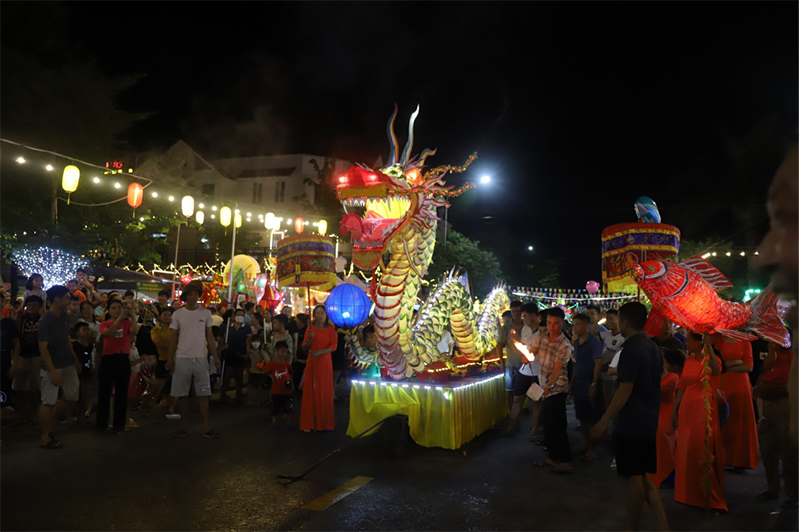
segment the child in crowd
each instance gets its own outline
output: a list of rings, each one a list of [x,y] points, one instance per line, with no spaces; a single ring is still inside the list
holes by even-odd
[[[248,401],[250,405],[261,406],[269,401],[269,397],[268,378],[266,372],[262,369],[261,364],[268,362],[270,359],[268,350],[266,346],[262,344],[262,338],[260,334],[253,334],[248,339],[247,355],[249,360],[247,381],[248,391]]]
[[[375,332],[374,327],[370,325],[364,328],[363,333],[363,347],[359,342],[358,338],[354,335],[350,335],[348,338],[351,354],[356,361],[356,365],[360,370],[360,377],[365,378],[380,378],[381,374],[379,362],[380,356],[377,340],[377,336]],[[364,367],[365,363],[369,365]]]
[[[647,474],[656,487],[674,487],[675,456],[677,441],[677,434],[672,422],[673,409],[679,382],[679,377],[685,361],[685,355],[681,349],[668,349],[664,352],[663,361],[663,368],[661,376],[661,401],[659,415],[658,430],[656,435],[657,457],[657,472]]]
[[[83,412],[83,418],[88,418],[93,408],[93,381],[92,377],[94,368],[95,334],[93,330],[87,322],[80,321],[73,327],[73,334],[76,339],[72,344],[72,347],[78,360],[81,365],[81,371],[79,375],[79,384],[80,388],[79,397],[79,401],[76,407],[78,413]],[[67,423],[75,422],[79,422],[78,416],[75,416],[67,420]]]
[[[289,350],[287,342],[279,341],[275,347],[275,355],[276,359],[272,361],[263,361],[258,365],[263,371],[271,376],[272,380],[272,416],[269,428],[276,428],[276,421],[287,421],[292,410],[292,395],[294,391],[292,376],[292,368],[288,359],[289,355]],[[291,424],[286,425],[291,429]]]

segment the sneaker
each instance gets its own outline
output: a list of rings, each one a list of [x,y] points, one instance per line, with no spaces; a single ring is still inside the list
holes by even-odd
[[[181,419],[181,415],[176,413],[169,413],[165,414],[166,419],[174,420],[178,420]]]
[[[611,469],[615,469],[617,468],[616,459],[613,459],[611,463]]]

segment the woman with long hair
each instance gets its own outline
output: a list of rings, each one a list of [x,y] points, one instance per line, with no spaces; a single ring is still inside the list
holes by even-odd
[[[722,445],[717,393],[722,365],[719,355],[715,351],[708,336],[690,332],[687,338],[688,355],[684,363],[672,416],[673,426],[677,427],[677,442],[675,464],[675,501],[690,505],[728,511],[725,495]],[[706,381],[710,389],[706,389],[704,368],[706,361],[711,369]],[[706,423],[710,423],[710,433],[706,433]],[[707,410],[706,401],[710,403]]]
[[[747,468],[757,469],[759,461],[759,447],[755,413],[753,405],[752,391],[749,375],[753,368],[753,360],[752,347],[749,341],[737,341],[726,338],[721,335],[713,335],[714,346],[720,352],[726,371],[720,376],[720,389],[724,394],[729,406],[729,417],[722,429],[721,434],[724,452],[723,457],[725,466],[735,467],[738,472]]]
[[[309,353],[304,377],[300,429],[307,432],[312,430],[323,431],[333,431],[335,427],[333,402],[334,398],[332,361],[331,353],[337,349],[338,338],[335,328],[330,324],[324,305],[317,305],[313,312],[313,321],[306,331],[302,347]]]

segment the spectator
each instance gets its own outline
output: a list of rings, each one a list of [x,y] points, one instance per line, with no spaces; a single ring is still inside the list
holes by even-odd
[[[750,341],[736,341],[715,334],[712,338],[715,347],[722,356],[725,371],[721,373],[719,387],[728,404],[729,414],[725,426],[721,427],[721,436],[724,453],[724,465],[734,467],[736,472],[741,473],[746,468],[754,469],[758,467],[759,458],[756,419],[753,404],[752,389],[748,374],[752,371],[753,365],[752,347]]]
[[[87,324],[91,332],[92,343],[96,343],[100,341],[99,325],[96,321],[94,312],[94,308],[90,302],[85,301],[80,304],[79,308],[80,312],[78,322],[82,322]]]
[[[94,332],[88,323],[84,321],[79,321],[74,328],[74,335],[76,339],[72,344],[72,348],[81,366],[81,371],[79,375],[79,401],[75,415],[75,422],[79,422],[78,415],[80,415],[84,418],[88,418],[92,412],[94,395],[92,376],[95,364],[95,346],[96,340]],[[90,306],[90,303],[84,302]]]
[[[203,438],[216,439],[220,435],[209,426],[209,398],[211,394],[208,352],[213,356],[214,366],[219,367],[220,363],[216,350],[216,345],[212,330],[211,312],[198,306],[198,300],[202,293],[202,288],[192,284],[186,287],[181,295],[181,299],[187,305],[174,312],[170,326],[172,332],[167,369],[173,373],[171,395],[178,398],[181,412],[182,428],[173,435],[178,438],[188,437],[188,394],[193,383],[195,396],[203,419]]]
[[[74,328],[80,318],[80,306],[82,302],[79,297],[74,294],[70,294],[70,303],[67,312],[70,330],[71,335]]]
[[[2,318],[0,321],[0,391],[6,395],[7,399],[2,405],[2,407],[12,406],[18,410],[20,406],[12,390],[13,369],[14,361],[20,358],[20,341],[19,328],[16,321],[11,318]]]
[[[618,325],[620,331],[626,339],[621,350],[618,367],[619,387],[609,408],[594,428],[592,436],[598,439],[605,434],[609,420],[618,414],[614,431],[616,468],[619,475],[628,479],[627,514],[626,530],[638,530],[642,506],[646,500],[655,517],[657,530],[668,530],[667,519],[656,487],[646,474],[657,472],[657,455],[656,442],[660,405],[660,385],[663,361],[660,349],[642,332],[647,322],[647,308],[639,302],[630,302],[619,308]]]
[[[16,315],[14,307],[11,299],[11,295],[7,292],[0,286],[0,297],[2,297],[2,303],[3,307],[0,313],[0,318],[10,318],[15,319]]]
[[[213,325],[219,327],[222,325],[223,321],[223,317],[219,315],[217,308],[215,306],[211,306],[209,309],[212,315],[212,321]]]
[[[19,318],[20,349],[19,356],[13,360],[13,369],[12,390],[18,394],[16,398],[21,418],[20,422],[24,424],[33,423],[39,406],[41,377],[40,372],[43,367],[38,338],[38,334],[41,317],[41,310],[44,306],[42,299],[38,296],[32,295],[26,298],[24,311]]]
[[[69,289],[63,286],[54,286],[47,291],[49,310],[40,320],[38,332],[39,349],[43,363],[41,374],[41,405],[39,411],[39,422],[41,433],[41,446],[48,449],[56,449],[61,447],[61,443],[52,430],[54,419],[58,419],[62,412],[71,411],[79,397],[79,383],[78,376],[82,368],[70,344],[69,320],[66,311],[70,303]],[[59,389],[63,394],[63,398],[58,401]]]
[[[502,322],[501,324],[501,328],[507,324],[512,322],[513,320],[513,316],[511,311],[510,310],[506,310],[506,311],[502,313],[501,318]]]
[[[286,343],[289,350],[289,355],[288,360],[291,365],[294,351],[293,347],[294,345],[292,335],[287,331],[288,319],[284,314],[276,314],[272,320],[272,331],[271,331],[268,339],[270,356],[275,360],[276,348],[277,343],[282,341]]]
[[[255,305],[251,302],[246,302],[242,305],[245,312],[244,319],[244,324],[249,325],[252,318],[254,314],[254,309]]]
[[[608,330],[604,333],[601,333],[601,339],[604,343],[603,360],[603,364],[601,368],[602,396],[603,399],[602,408],[603,415],[610,405],[614,394],[616,390],[616,377],[609,373],[610,364],[614,357],[621,349],[624,339],[618,328],[618,311],[615,309],[610,309],[606,311],[606,325]],[[608,424],[613,427],[613,418]],[[607,434],[603,439],[607,439]]]
[[[166,369],[166,365],[169,358],[169,350],[171,334],[170,326],[172,315],[172,309],[168,307],[164,307],[159,315],[159,322],[150,332],[151,338],[157,349],[158,355],[158,359],[155,372],[156,384],[153,396],[156,401],[160,400],[162,393],[168,393],[168,386],[171,379],[171,373]],[[168,419],[180,419],[180,415],[173,412],[178,399],[169,395],[166,399],[167,403],[167,412],[164,416]]]
[[[80,291],[77,279],[73,279],[68,281],[66,285],[70,292],[70,294],[78,298],[79,303],[87,300],[87,299],[83,292]]]
[[[661,334],[657,337],[652,337],[652,339],[662,350],[671,349],[684,349],[683,344],[676,338],[672,335],[673,323],[665,318],[662,322]]]
[[[160,290],[157,295],[157,301],[154,305],[156,311],[156,315],[160,316],[165,309],[172,309],[169,305],[169,299],[171,294],[165,290]]]
[[[609,331],[604,325],[600,325],[598,322],[602,313],[601,307],[595,304],[589,304],[586,309],[586,314],[589,318],[590,322],[590,334],[601,340],[601,335],[604,333]]]
[[[104,292],[100,296],[99,304],[94,308],[94,314],[98,321],[104,321],[103,319],[105,315],[107,310],[107,306],[109,298],[109,293]]]
[[[686,341],[687,329],[684,327],[676,327],[673,335],[676,339],[680,341],[683,346],[683,351],[686,352]]]
[[[269,309],[265,309],[260,313],[263,319],[263,327],[267,334],[271,332],[273,324],[273,314]]]
[[[26,285],[26,290],[23,295],[23,301],[27,301],[30,296],[38,296],[42,301],[46,301],[46,294],[44,288],[43,278],[41,274],[34,273],[29,276]],[[44,305],[40,308],[44,311]]]
[[[234,323],[227,329],[227,348],[224,353],[224,359],[225,363],[222,376],[219,404],[224,404],[227,399],[227,393],[231,378],[235,381],[236,391],[235,401],[237,405],[243,404],[243,382],[244,370],[247,365],[248,341],[253,332],[250,326],[244,324],[244,313],[243,309],[237,309],[234,315]],[[259,345],[264,342],[258,337]]]
[[[567,432],[566,399],[569,388],[569,381],[567,375],[567,365],[571,357],[572,351],[569,341],[563,332],[564,311],[557,306],[547,310],[547,335],[540,334],[534,339],[531,351],[539,360],[539,374],[541,385],[544,391],[542,419],[544,428],[545,444],[549,455],[545,461],[536,463],[540,466],[548,466],[558,473],[573,473],[573,459]]]
[[[661,378],[660,404],[658,428],[656,436],[657,464],[657,469],[655,473],[648,473],[648,477],[658,489],[669,480],[669,487],[674,487],[675,454],[677,441],[677,435],[672,422],[672,415],[680,375],[685,359],[684,352],[678,349],[668,349],[663,354],[663,366]]]
[[[594,441],[590,434],[594,425],[601,419],[600,404],[602,400],[599,390],[603,351],[603,346],[599,339],[591,333],[590,317],[586,314],[580,313],[573,318],[573,344],[575,364],[575,368],[570,388],[574,401],[576,418],[580,421],[580,426],[587,448],[580,458],[583,461],[593,461],[596,457]]]
[[[136,300],[136,296],[135,292],[131,290],[127,290],[124,294],[123,298],[124,302],[128,303],[126,302],[132,303]]]
[[[317,305],[313,310],[314,323],[306,331],[303,344],[303,348],[308,351],[308,361],[304,378],[300,429],[309,433],[312,429],[319,431],[334,431],[335,423],[333,403],[334,396],[333,389],[333,376],[331,354],[337,348],[338,338],[334,327],[330,324],[324,305]]]
[[[123,436],[127,419],[128,390],[131,376],[131,342],[138,332],[140,325],[136,322],[132,303],[114,299],[108,303],[109,320],[103,321],[100,325],[100,330],[103,341],[103,354],[99,361],[98,374],[98,401],[95,434],[104,434],[109,426],[110,405],[113,386],[114,392],[114,405],[113,428],[116,436]]]
[[[352,355],[360,357],[362,360],[371,359],[376,362],[363,369],[360,373],[360,378],[380,378],[381,374],[380,369],[380,359],[376,333],[373,326],[369,325],[363,329],[363,348],[356,335],[349,335],[348,340]]]
[[[100,296],[95,289],[93,285],[89,282],[86,271],[82,268],[77,270],[76,274],[76,278],[78,286],[78,290],[84,295],[87,301],[91,302],[93,306],[99,304]]]
[[[798,459],[796,451],[792,444],[789,431],[790,408],[787,385],[790,371],[795,355],[790,349],[785,349],[771,342],[768,356],[764,366],[764,372],[755,388],[759,403],[759,410],[763,416],[759,421],[759,438],[761,454],[764,465],[768,487],[767,491],[757,494],[758,498],[764,500],[777,500],[780,494],[779,460],[783,466],[784,486],[786,497],[781,504],[782,508],[794,509],[798,507]]]
[[[514,394],[519,376],[519,369],[522,364],[522,357],[513,342],[521,340],[521,333],[523,326],[521,315],[522,301],[514,301],[510,304],[512,316],[512,320],[502,326],[496,347],[498,356],[505,369],[505,381],[508,398],[509,407],[512,407]],[[504,348],[507,354],[507,358],[504,361],[503,352]]]
[[[528,362],[527,358],[523,358],[513,396],[513,401],[509,426],[505,434],[513,437],[519,426],[519,421],[527,391],[534,382],[538,382],[538,361],[535,357],[533,362]],[[524,324],[521,331],[521,343],[525,344],[529,350],[534,338],[534,333],[538,332],[539,320],[536,304],[528,303],[521,306],[521,317]],[[532,411],[541,411],[541,401],[529,401]],[[536,427],[532,420],[529,437],[533,440]]]
[[[248,366],[247,370],[248,376],[247,380],[248,388],[248,403],[252,406],[262,406],[269,402],[269,384],[267,376],[265,372],[259,364],[270,361],[270,353],[269,346],[263,344],[262,339],[260,335],[252,334],[247,341],[247,362]]]
[[[724,484],[723,447],[720,435],[720,417],[716,402],[712,400],[711,417],[711,435],[710,442],[704,426],[706,394],[704,390],[704,359],[707,358],[711,373],[708,380],[712,397],[716,397],[721,369],[720,361],[713,351],[711,340],[708,336],[690,332],[687,341],[688,356],[684,364],[673,411],[673,426],[677,428],[677,438],[675,476],[675,500],[685,504],[728,511]],[[706,475],[702,466],[706,458],[705,446],[709,446],[712,459],[708,473],[709,487],[708,494],[705,487]]]
[[[278,341],[275,346],[275,360],[260,364],[263,371],[271,376],[272,380],[271,396],[272,400],[272,416],[269,428],[276,428],[277,421],[287,421],[292,411],[292,397],[294,389],[291,375],[292,371],[292,367],[288,360],[290,351],[288,345],[282,341]],[[291,424],[287,426],[291,429]]]

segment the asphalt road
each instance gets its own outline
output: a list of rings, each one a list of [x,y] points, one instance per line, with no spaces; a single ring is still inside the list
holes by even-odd
[[[409,446],[404,458],[387,458],[380,434],[355,441],[313,470],[305,479],[286,486],[278,483],[277,475],[298,475],[334,449],[350,440],[345,434],[348,412],[347,405],[336,406],[337,431],[333,433],[305,433],[284,428],[268,429],[265,408],[229,405],[211,407],[212,425],[222,436],[217,441],[201,438],[199,412],[191,413],[190,436],[181,440],[170,437],[180,422],[133,413],[140,426],[123,437],[91,436],[91,426],[60,429],[61,450],[39,449],[37,432],[33,426],[2,429],[0,484],[0,528],[7,530],[619,530],[624,522],[625,483],[610,469],[611,447],[600,446],[600,458],[592,463],[577,463],[574,475],[560,476],[532,465],[545,456],[541,448],[529,443],[524,431],[514,438],[501,437],[502,423],[457,451]],[[673,502],[671,490],[660,490],[672,530],[798,530],[798,511],[779,509],[779,501],[761,502],[754,495],[766,488],[763,469],[725,476],[730,513],[719,515]],[[343,498],[319,511],[303,507],[358,477],[372,478]],[[575,450],[582,447],[581,435],[571,429],[577,424],[571,418],[569,435]],[[645,509],[642,526],[650,530],[655,522]],[[295,399],[295,418],[299,417],[299,398]]]

